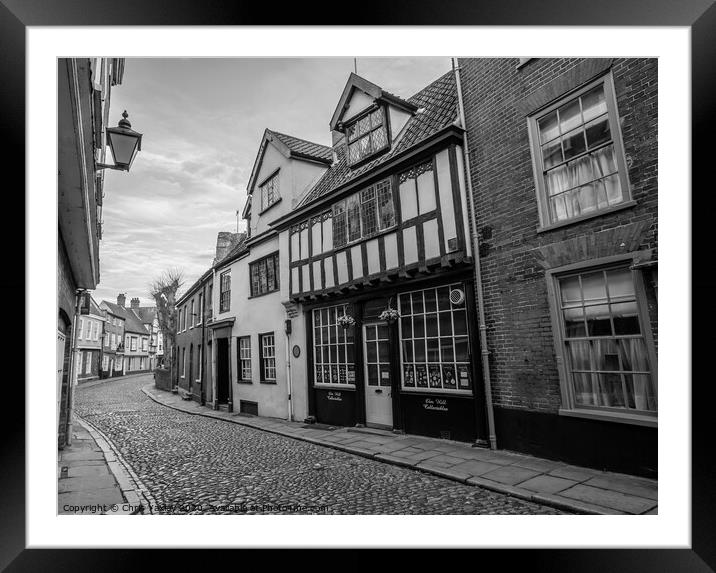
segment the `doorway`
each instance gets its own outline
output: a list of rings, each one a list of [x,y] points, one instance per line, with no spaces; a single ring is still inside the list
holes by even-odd
[[[229,400],[229,357],[228,338],[219,338],[216,340],[217,346],[217,356],[216,360],[217,368],[217,403],[222,404],[227,404]]]
[[[363,345],[365,388],[366,426],[387,429],[393,429],[392,383],[391,376],[389,330],[387,323],[377,322],[363,325]]]

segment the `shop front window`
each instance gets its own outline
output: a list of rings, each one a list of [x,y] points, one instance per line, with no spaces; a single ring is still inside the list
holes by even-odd
[[[399,294],[399,331],[401,347],[401,370],[402,386],[404,390],[419,390],[464,393],[472,391],[472,377],[470,365],[469,342],[467,323],[467,314],[463,292],[460,304],[452,304],[450,295],[452,291],[462,291],[462,284],[453,285]]]
[[[354,326],[344,327],[337,323],[337,318],[347,313],[345,304],[313,310],[314,384],[326,384],[347,387],[353,387],[355,383]]]

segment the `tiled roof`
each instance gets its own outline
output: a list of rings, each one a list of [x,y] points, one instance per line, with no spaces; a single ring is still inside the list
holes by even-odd
[[[152,306],[147,306],[143,307],[140,307],[134,311],[139,317],[143,324],[147,324],[152,323],[154,319],[157,315],[157,311],[156,307]]]
[[[300,202],[297,207],[301,207],[310,203],[340,186],[388,161],[397,155],[418,144],[430,136],[458,120],[457,103],[457,95],[453,72],[449,72],[444,75],[407,100],[418,107],[418,111],[408,122],[400,139],[390,151],[371,161],[354,169],[350,169],[347,163],[345,144],[336,145],[338,160],[322,177]]]
[[[125,320],[125,324],[124,325],[125,331],[144,334],[149,334],[139,317],[132,310],[114,303],[104,300],[103,300],[101,304],[105,305],[108,309],[110,313]]]
[[[306,157],[316,159],[316,160],[330,163],[332,160],[332,148],[327,146],[311,142],[285,134],[270,130],[266,130],[277,138],[288,147],[291,152]]]

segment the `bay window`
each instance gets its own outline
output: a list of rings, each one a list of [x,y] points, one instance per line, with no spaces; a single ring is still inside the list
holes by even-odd
[[[530,118],[529,123],[535,174],[542,222],[542,226],[549,226],[574,219],[585,218],[629,201],[630,197],[626,166],[620,135],[612,76],[605,76]]]
[[[385,179],[344,199],[333,205],[333,248],[338,248],[394,226],[396,222],[394,202],[390,179]]]
[[[251,290],[251,296],[258,296],[279,290],[279,273],[280,271],[278,261],[279,255],[277,251],[250,264]]]

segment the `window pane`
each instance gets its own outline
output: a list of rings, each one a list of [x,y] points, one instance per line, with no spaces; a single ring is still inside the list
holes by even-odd
[[[376,151],[381,149],[387,145],[387,137],[385,127],[381,127],[373,131],[371,135],[372,139],[372,151]]]
[[[426,290],[424,294],[425,312],[428,313],[435,312],[437,309],[436,295],[434,289]]]
[[[574,395],[576,403],[580,405],[596,405],[596,395],[593,391],[592,378],[592,374],[588,373],[573,373]]]
[[[440,336],[448,336],[452,335],[452,312],[440,312],[439,314],[439,318]]]
[[[557,112],[555,111],[539,121],[540,140],[543,144],[555,138],[559,135],[557,116]]]
[[[563,135],[564,134],[578,126],[582,123],[579,98],[559,109],[560,131]]]
[[[412,314],[410,300],[411,298],[409,294],[401,294],[399,297],[400,311],[401,315],[408,315]]]
[[[437,289],[437,293],[438,303],[439,310],[451,310],[451,304],[449,298],[450,289],[447,287],[442,287]]]
[[[559,138],[548,143],[542,147],[544,169],[548,169],[562,162],[564,159],[562,152],[561,140]]]
[[[588,213],[596,210],[598,206],[598,193],[596,185],[592,183],[590,183],[579,188],[574,194],[573,208],[576,215]]]
[[[606,271],[606,273],[609,291],[609,297],[612,302],[627,298],[634,298],[635,294],[631,271],[627,269],[615,269]]]
[[[389,352],[389,346],[388,342],[384,341],[378,343],[378,355],[379,361],[383,363],[387,363],[390,361]]]
[[[579,154],[584,152],[586,148],[583,129],[579,129],[563,136],[562,141],[565,159],[569,159]]]
[[[606,142],[611,140],[611,136],[608,118],[609,117],[605,116],[586,127],[586,135],[588,146],[592,148]]]
[[[438,337],[438,326],[437,313],[425,314],[425,321],[426,335],[430,337]]]
[[[395,213],[391,187],[389,180],[378,183],[376,186],[378,206],[378,218],[380,229],[385,229],[394,225],[395,223]]]
[[[620,335],[639,334],[640,332],[636,301],[621,303],[611,305],[611,310],[613,317],[615,334]]]
[[[427,360],[430,362],[440,362],[440,347],[438,338],[430,338],[426,340],[427,350]]]
[[[411,318],[407,317],[402,317],[401,320],[401,326],[402,336],[404,339],[408,339],[412,338],[412,322]],[[406,314],[404,313],[401,312],[401,314]]]
[[[621,375],[608,373],[598,374],[599,382],[599,396],[601,404],[608,407],[625,407],[624,394]]]
[[[576,337],[581,337],[586,335],[583,310],[581,306],[577,307],[567,308],[563,310],[565,329],[565,335],[567,338]]]
[[[359,196],[356,194],[346,200],[347,221],[348,235],[348,242],[359,239],[361,237],[360,216],[360,209]]]
[[[586,303],[597,301],[606,301],[607,296],[606,292],[606,288],[603,271],[596,272],[598,273],[585,274],[581,276],[583,297]]]
[[[588,332],[589,336],[608,336],[612,335],[612,330],[609,315],[609,310],[608,305],[594,305],[585,308]]]
[[[465,335],[465,337],[455,337],[455,360],[459,362],[467,362],[469,359],[469,352],[468,339]]]
[[[618,175],[615,174],[608,177],[603,180],[600,183],[604,185],[608,204],[611,205],[622,202],[622,198],[621,187]]]
[[[609,145],[593,152],[589,155],[592,159],[594,178],[601,178],[612,173],[616,173],[617,169],[613,145]]]
[[[413,292],[411,296],[412,298],[412,302],[413,314],[421,314],[424,312],[423,299],[423,294],[421,290],[417,292]]]
[[[587,122],[594,118],[607,112],[606,104],[603,86],[599,85],[582,96],[582,102],[583,120]]]
[[[453,339],[450,337],[446,338],[444,337],[440,339],[441,357],[442,362],[453,362],[455,359],[455,353],[453,345]]]
[[[581,290],[578,276],[566,278],[561,280],[560,283],[561,298],[562,302],[581,301]]]
[[[413,345],[412,341],[402,341],[403,357],[403,361],[408,363],[413,362]]]
[[[425,336],[424,319],[423,315],[417,315],[419,316],[414,316],[413,320],[413,324],[414,338],[422,338]]]

